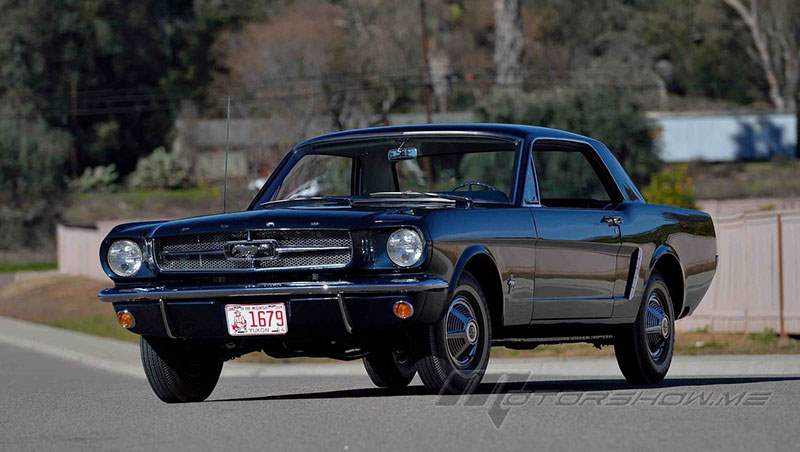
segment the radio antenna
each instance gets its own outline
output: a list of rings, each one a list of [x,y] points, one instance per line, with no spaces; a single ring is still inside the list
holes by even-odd
[[[231,98],[229,94],[227,97],[227,106],[226,135],[224,154],[224,172],[223,195],[223,213],[226,213],[227,186],[228,166],[229,143],[230,137],[231,104]]]

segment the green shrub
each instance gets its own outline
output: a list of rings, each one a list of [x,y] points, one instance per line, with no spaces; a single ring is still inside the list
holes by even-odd
[[[643,194],[646,200],[651,203],[676,206],[687,208],[694,208],[695,204],[693,179],[688,175],[688,164],[667,166],[653,176],[649,185],[644,189]]]
[[[114,164],[106,166],[99,166],[85,169],[82,175],[77,178],[73,179],[68,182],[68,186],[72,191],[80,193],[99,192],[110,192],[115,190],[115,183],[119,177]]]
[[[55,222],[59,214],[62,202],[64,178],[62,173],[71,142],[69,136],[64,132],[49,128],[41,119],[7,115],[0,118],[0,249],[35,247],[51,240]]]
[[[525,124],[557,128],[585,135],[599,140],[606,144],[637,184],[645,185],[654,172],[660,168],[661,162],[653,139],[655,126],[645,115],[641,107],[628,96],[624,91],[615,89],[594,89],[561,96],[544,96],[509,90],[498,90],[491,94],[486,101],[478,110],[478,116],[483,120],[492,122]]]
[[[778,342],[778,336],[776,332],[771,328],[765,327],[761,332],[753,333],[748,334],[749,338],[754,341],[766,345],[770,345]]]
[[[163,147],[159,147],[148,156],[141,158],[137,163],[135,171],[128,176],[128,184],[131,188],[139,190],[146,189],[176,189],[194,186],[190,173],[189,167],[178,159],[175,154],[167,152]]]

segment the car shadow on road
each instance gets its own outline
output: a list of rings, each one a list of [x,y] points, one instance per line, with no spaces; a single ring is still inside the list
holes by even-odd
[[[688,377],[668,378],[659,384],[648,386],[636,386],[627,384],[623,379],[603,379],[527,380],[524,375],[510,375],[507,381],[481,383],[475,393],[487,395],[513,393],[548,393],[616,391],[644,389],[687,388],[695,387],[737,385],[772,382],[793,381],[800,381],[800,376],[719,377]],[[382,388],[362,388],[315,392],[286,394],[250,397],[209,400],[209,402],[232,402],[288,400],[341,399],[354,398],[428,396],[436,396],[421,385],[413,385],[400,390],[390,390]],[[456,395],[444,397],[461,397]]]

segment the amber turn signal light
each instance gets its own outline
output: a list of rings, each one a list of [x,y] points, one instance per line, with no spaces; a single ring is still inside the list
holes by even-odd
[[[126,310],[124,310],[117,313],[118,324],[124,328],[129,329],[133,328],[135,325],[135,319],[132,313]]]
[[[396,316],[401,319],[406,319],[412,316],[414,311],[413,305],[406,301],[397,301],[393,307],[393,311]]]

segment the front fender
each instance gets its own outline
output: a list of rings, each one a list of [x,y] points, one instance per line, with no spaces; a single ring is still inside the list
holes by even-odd
[[[448,296],[452,296],[458,284],[458,282],[468,262],[474,257],[478,255],[484,255],[492,261],[495,269],[497,269],[497,263],[495,258],[489,249],[483,245],[473,245],[466,248],[462,253],[455,265],[449,282],[448,291]],[[498,271],[497,277],[502,280]]]

